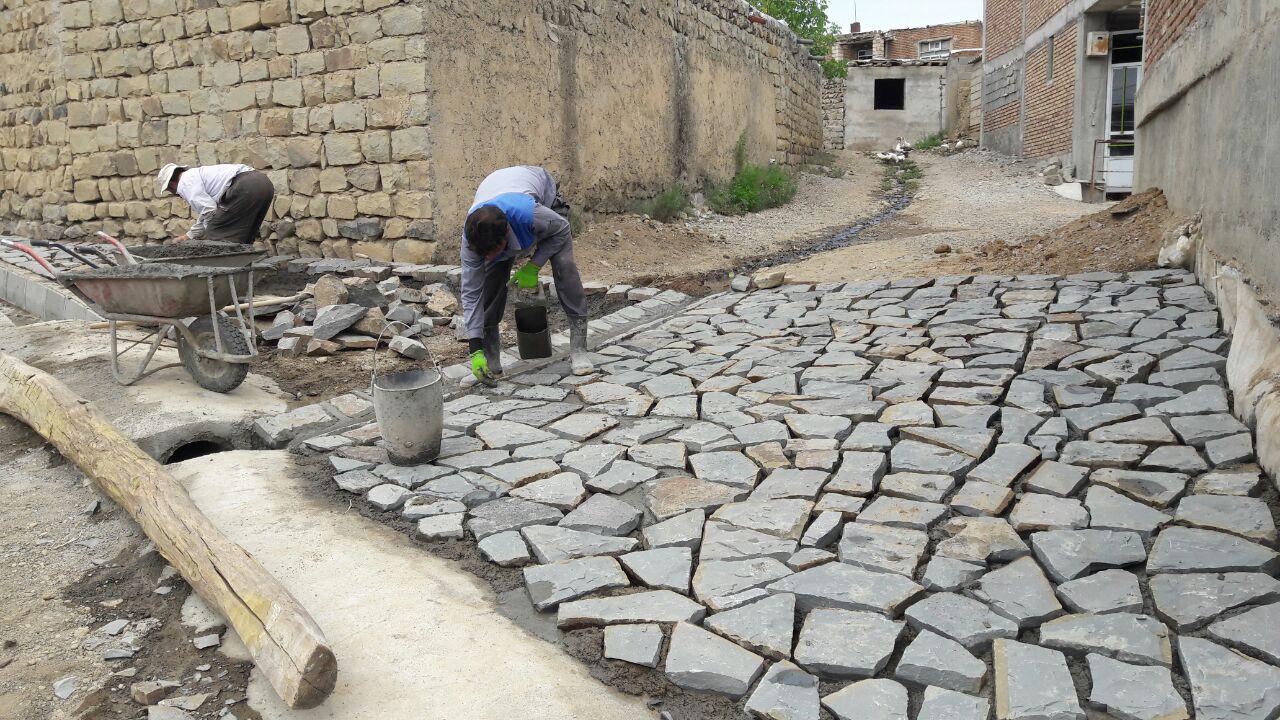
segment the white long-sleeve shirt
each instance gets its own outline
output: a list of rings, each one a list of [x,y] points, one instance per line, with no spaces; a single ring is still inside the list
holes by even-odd
[[[190,168],[184,171],[179,179],[177,193],[187,202],[196,218],[187,234],[190,239],[198,239],[204,235],[209,213],[215,210],[233,179],[240,174],[254,170],[250,167],[242,164],[220,164]]]

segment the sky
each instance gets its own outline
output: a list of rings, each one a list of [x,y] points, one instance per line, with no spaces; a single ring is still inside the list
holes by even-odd
[[[981,20],[983,13],[983,0],[829,0],[828,16],[830,20],[839,26],[842,32],[849,32],[849,24],[856,19],[861,21],[863,30],[888,30],[968,20]]]

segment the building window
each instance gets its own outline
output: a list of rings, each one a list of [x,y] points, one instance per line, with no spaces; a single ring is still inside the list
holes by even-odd
[[[901,78],[895,79],[876,79],[874,87],[874,110],[905,110],[905,79]]]
[[[919,42],[919,59],[936,59],[949,57],[951,50],[951,39],[924,40]]]
[[[1047,54],[1046,77],[1046,82],[1052,82],[1054,75],[1054,59],[1055,37],[1051,35],[1048,39],[1047,44]]]
[[[857,60],[868,60],[873,59],[873,53],[871,49],[859,49],[857,55]]]

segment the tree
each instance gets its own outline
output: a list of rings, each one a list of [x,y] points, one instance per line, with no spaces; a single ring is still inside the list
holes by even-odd
[[[813,54],[824,57],[830,54],[840,29],[827,16],[828,0],[755,0],[755,5],[763,12],[786,23],[799,36],[813,41]],[[844,63],[839,61],[825,61],[822,66],[827,77],[845,76]]]

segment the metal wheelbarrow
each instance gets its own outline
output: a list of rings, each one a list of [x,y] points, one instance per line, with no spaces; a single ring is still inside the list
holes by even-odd
[[[168,367],[184,366],[201,387],[224,394],[241,385],[248,372],[248,365],[257,358],[255,327],[241,308],[247,306],[247,316],[253,317],[253,267],[208,267],[160,262],[127,264],[61,273],[27,244],[0,239],[0,243],[29,254],[66,287],[94,307],[109,323],[112,373],[117,382],[126,386]],[[180,362],[147,369],[170,328],[176,333]],[[119,351],[118,323],[133,323],[148,331],[146,337]],[[148,348],[141,362],[129,370],[121,367],[120,357],[144,343]],[[234,319],[219,309],[229,304],[234,308]],[[121,258],[130,258],[128,251],[121,251]]]

